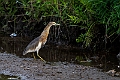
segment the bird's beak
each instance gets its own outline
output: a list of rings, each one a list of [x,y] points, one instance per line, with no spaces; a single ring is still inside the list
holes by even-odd
[[[54,25],[61,25],[59,24],[55,23],[57,24]]]

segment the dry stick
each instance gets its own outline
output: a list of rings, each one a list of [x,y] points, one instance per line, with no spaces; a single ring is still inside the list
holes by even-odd
[[[107,37],[107,26],[106,24],[105,36],[105,49],[106,49]]]

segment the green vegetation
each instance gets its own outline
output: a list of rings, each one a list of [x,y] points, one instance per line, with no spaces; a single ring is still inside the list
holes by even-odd
[[[35,20],[39,22],[42,17],[46,17],[51,16],[58,17],[61,19],[57,22],[62,22],[63,24],[72,25],[77,25],[85,32],[77,33],[78,35],[79,33],[78,39],[77,37],[76,42],[80,43],[82,42],[84,47],[93,47],[95,50],[98,45],[99,47],[101,43],[104,44],[104,48],[106,48],[106,45],[109,39],[110,44],[111,43],[112,43],[119,37],[120,33],[120,0],[15,0],[0,0],[0,17],[5,16],[4,19],[6,19],[6,21],[13,20],[17,19],[17,15],[23,16],[24,18],[23,22],[31,23],[31,20]],[[4,27],[6,27],[5,21],[3,21],[2,21],[0,25]],[[26,16],[30,17],[28,18],[24,17]],[[101,45],[102,47],[103,49],[103,45]]]
[[[86,24],[86,31],[85,33],[80,35],[77,40],[76,38],[77,43],[78,42],[85,42],[85,46],[89,46],[91,43],[91,42],[93,39],[99,37],[97,36],[95,35],[99,35],[95,33],[96,28],[101,29],[99,28],[100,26],[103,30],[104,35],[102,35],[104,38],[105,44],[107,43],[107,39],[110,39],[111,42],[114,42],[114,39],[116,39],[116,37],[119,37],[114,35],[120,35],[120,9],[119,11],[120,7],[120,1],[118,0],[80,0],[80,4],[81,2],[83,7],[84,5],[84,10],[82,11],[88,14],[84,14],[87,16],[85,20],[86,21],[81,21]],[[77,18],[80,19],[80,18],[81,17]],[[99,26],[96,26],[97,25]]]

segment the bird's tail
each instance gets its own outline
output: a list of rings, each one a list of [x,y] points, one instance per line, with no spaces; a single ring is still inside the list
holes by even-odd
[[[24,49],[23,54],[24,55],[28,54],[27,53]]]

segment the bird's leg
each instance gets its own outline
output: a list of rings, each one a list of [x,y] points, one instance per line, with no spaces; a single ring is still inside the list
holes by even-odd
[[[38,52],[37,50],[37,55],[40,59],[46,63],[46,62],[43,58],[39,56]]]
[[[34,53],[33,54],[34,59],[36,59]]]

